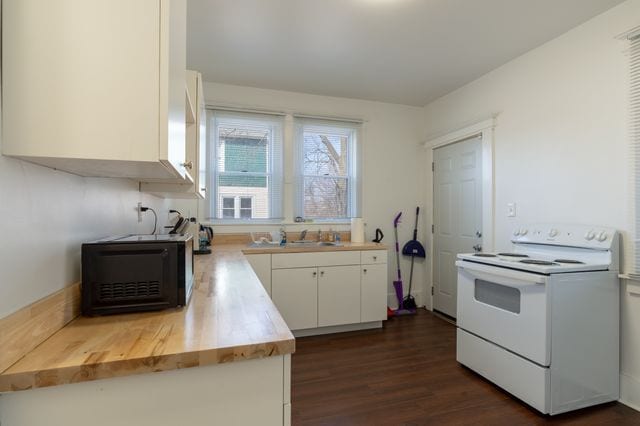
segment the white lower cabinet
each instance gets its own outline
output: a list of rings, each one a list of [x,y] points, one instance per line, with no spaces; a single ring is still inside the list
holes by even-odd
[[[249,254],[245,256],[251,266],[268,294],[271,296],[272,289],[271,288],[271,254]]]
[[[360,265],[352,265],[350,266],[345,266],[323,267],[319,268],[318,285],[318,322],[317,326],[321,327],[356,323],[360,322],[361,297],[360,296]]]
[[[374,265],[361,265],[360,299],[361,303],[360,308],[361,322],[379,321],[387,319],[387,264],[376,264]]]
[[[280,269],[272,271],[272,287],[271,296],[273,301],[290,329],[295,330],[313,328],[317,327],[318,323],[318,275],[317,268],[297,268],[295,269]]]
[[[387,305],[387,278],[386,249],[372,251],[345,251],[310,253],[279,253],[271,255],[246,255],[266,288],[270,282],[271,296],[273,301],[291,330],[305,330],[303,335],[377,327],[386,319]],[[266,271],[270,264],[271,271],[270,280],[266,277]],[[270,263],[264,258],[256,256],[269,256]]]

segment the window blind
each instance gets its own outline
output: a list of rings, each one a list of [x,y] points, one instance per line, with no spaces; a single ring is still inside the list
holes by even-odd
[[[283,120],[280,116],[221,111],[208,111],[209,131],[210,173],[211,187],[215,190],[209,202],[209,215],[210,219],[237,220],[266,219],[280,219],[282,215],[282,144]]]
[[[640,34],[637,34],[630,38],[630,81],[629,110],[631,150],[634,172],[634,214],[635,218],[634,253],[634,274],[640,274]]]
[[[296,216],[321,220],[343,219],[358,216],[360,205],[360,153],[358,138],[360,127],[358,123],[296,118],[296,133],[295,142],[297,179]]]

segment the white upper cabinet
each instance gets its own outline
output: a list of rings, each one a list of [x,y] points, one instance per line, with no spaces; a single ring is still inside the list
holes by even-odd
[[[186,0],[59,0],[53,1],[31,0],[4,0],[2,5],[3,121],[2,154],[85,176],[124,177],[144,179],[184,179],[185,143]]]
[[[206,184],[206,114],[202,79],[199,72],[187,70],[186,75],[185,108],[184,114],[186,123],[186,154],[185,167],[188,178],[183,182],[177,183],[173,180],[161,180],[155,179],[151,182],[141,178],[141,191],[150,193],[165,198],[205,198]]]

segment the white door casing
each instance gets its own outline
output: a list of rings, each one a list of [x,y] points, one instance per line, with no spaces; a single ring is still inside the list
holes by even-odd
[[[434,252],[433,267],[434,309],[456,318],[457,288],[457,270],[455,263],[457,254],[471,252],[482,244],[482,160],[481,134],[434,150]]]
[[[482,163],[482,237],[482,243],[483,251],[490,252],[494,250],[494,207],[495,203],[494,196],[493,144],[494,138],[493,134],[498,114],[494,114],[491,118],[469,124],[463,127],[439,135],[427,140],[422,146],[431,154],[431,160],[436,149],[464,140],[476,135],[481,135]],[[435,263],[435,235],[431,236],[429,243],[430,252],[434,254],[430,259],[430,273],[432,286],[434,282]],[[435,194],[431,193],[433,185],[428,188],[427,199],[431,201],[431,219],[435,218]],[[431,303],[426,306],[433,309],[435,289],[432,287],[432,294]]]

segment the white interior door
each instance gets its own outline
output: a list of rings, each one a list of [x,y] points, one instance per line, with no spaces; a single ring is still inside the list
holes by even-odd
[[[457,272],[455,261],[458,253],[468,253],[482,248],[482,140],[480,135],[434,149],[434,252],[433,263],[434,309],[456,318]]]

